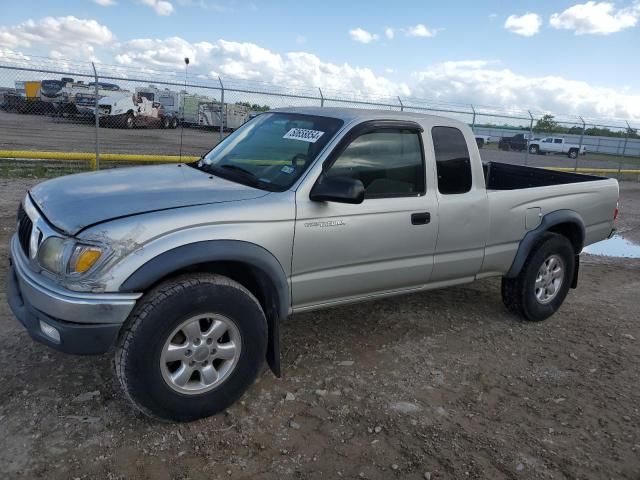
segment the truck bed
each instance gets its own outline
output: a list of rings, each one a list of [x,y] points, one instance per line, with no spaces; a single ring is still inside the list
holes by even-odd
[[[483,164],[485,180],[487,190],[512,190],[557,185],[586,182],[607,179],[604,177],[549,170],[541,168],[530,167],[497,162],[487,162]]]

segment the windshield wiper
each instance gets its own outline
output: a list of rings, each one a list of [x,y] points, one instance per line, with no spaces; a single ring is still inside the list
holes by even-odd
[[[220,165],[219,168],[225,168],[231,170],[237,171],[249,176],[254,179],[258,180],[255,174],[244,168],[233,164],[223,164],[225,165]]]

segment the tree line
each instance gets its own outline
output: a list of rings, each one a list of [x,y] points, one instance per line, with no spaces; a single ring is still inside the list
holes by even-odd
[[[546,114],[536,121],[533,127],[534,132],[553,134],[566,134],[581,135],[583,127],[579,125],[569,126],[565,126],[558,122],[553,115]],[[592,136],[597,136],[621,138],[640,139],[640,135],[637,129],[629,128],[625,128],[618,130],[611,130],[610,128],[597,126],[589,126],[584,130],[585,135]],[[489,124],[477,125],[476,126],[491,128],[512,128],[514,127],[506,124],[501,125]],[[515,127],[521,130],[528,131],[528,127]]]

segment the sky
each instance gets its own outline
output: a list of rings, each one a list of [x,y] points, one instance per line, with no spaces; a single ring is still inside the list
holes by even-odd
[[[0,61],[15,53],[79,60],[90,60],[127,68],[183,69],[183,57],[191,57],[190,69],[206,76],[262,81],[284,85],[316,87],[378,97],[411,97],[462,104],[471,103],[509,109],[548,111],[593,117],[627,118],[640,122],[640,0],[582,1],[578,0],[370,1],[327,1],[319,2],[219,0],[29,0],[29,8],[3,8],[0,23]]]

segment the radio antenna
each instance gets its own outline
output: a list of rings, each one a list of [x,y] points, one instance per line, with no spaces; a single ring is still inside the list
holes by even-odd
[[[180,123],[181,125],[180,138],[179,159],[181,163],[182,161],[183,136],[184,130],[184,111],[185,99],[187,88],[187,69],[190,61],[188,57],[184,57],[185,67],[184,90],[182,97],[181,108],[180,107],[181,113]]]

